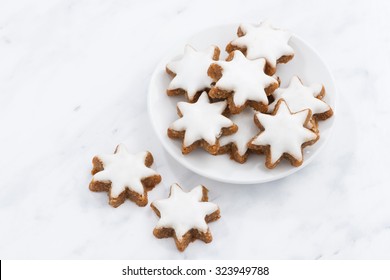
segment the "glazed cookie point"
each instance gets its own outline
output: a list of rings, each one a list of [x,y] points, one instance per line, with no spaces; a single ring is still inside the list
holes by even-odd
[[[107,191],[109,198],[109,204],[114,207],[118,207],[128,198],[140,206],[145,206],[147,203],[147,192],[155,187],[161,180],[161,176],[149,167],[153,164],[153,155],[149,152],[142,152],[134,155],[129,153],[124,145],[120,143],[113,154],[107,155],[98,155],[93,158],[93,168],[91,172],[93,176],[92,180],[89,186],[90,190],[96,192]]]
[[[155,201],[151,205],[151,207],[160,219],[159,220],[153,232],[157,238],[162,238],[173,237],[179,251],[184,251],[189,243],[199,239],[207,243],[212,242],[212,236],[209,230],[207,223],[214,221],[220,218],[220,214],[219,207],[215,204],[208,201],[208,189],[201,185],[194,188],[189,192],[184,192],[178,184],[174,184],[171,186],[169,198]]]

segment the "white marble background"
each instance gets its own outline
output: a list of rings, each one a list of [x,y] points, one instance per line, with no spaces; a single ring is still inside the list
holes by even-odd
[[[212,259],[216,258],[243,259],[353,259],[390,258],[390,196],[389,145],[390,93],[388,86],[390,75],[390,6],[388,1],[203,1],[51,0],[2,0],[0,7],[0,259],[158,259]],[[153,69],[173,44],[196,31],[218,24],[247,21],[258,22],[265,18],[290,29],[313,45],[328,63],[334,74],[339,91],[338,116],[333,137],[319,156],[308,166],[294,175],[272,183],[244,186],[223,184],[200,177],[177,164],[162,148],[152,130],[146,107],[147,86]],[[169,184],[178,182],[188,189],[200,183],[209,186],[211,199],[221,207],[223,218],[210,225],[215,240],[208,246],[198,241],[190,245],[184,253],[177,252],[172,239],[158,240],[151,234],[157,219],[149,207],[139,208],[129,201],[116,209],[109,207],[105,193],[93,193],[88,190],[92,157],[98,153],[110,153],[122,141],[133,151],[150,150],[155,156],[155,167],[163,176],[163,183],[149,193],[150,201],[167,196]]]

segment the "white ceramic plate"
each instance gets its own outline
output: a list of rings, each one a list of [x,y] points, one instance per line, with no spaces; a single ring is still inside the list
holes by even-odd
[[[148,94],[148,109],[151,120],[159,139],[169,154],[185,167],[203,176],[222,182],[241,184],[250,184],[267,182],[282,178],[291,174],[308,165],[319,152],[330,135],[335,116],[319,124],[320,134],[320,140],[312,146],[304,148],[304,163],[299,167],[292,167],[288,161],[284,160],[275,168],[271,170],[265,167],[265,155],[250,154],[247,163],[241,164],[229,159],[229,155],[212,156],[200,148],[187,155],[181,155],[181,141],[177,139],[170,139],[167,135],[167,127],[178,118],[176,107],[177,102],[184,101],[184,97],[170,97],[166,95],[166,90],[171,78],[165,71],[165,67],[168,62],[179,57],[183,54],[185,42],[200,50],[206,49],[209,45],[218,45],[221,50],[221,60],[226,57],[224,49],[228,42],[236,37],[237,25],[225,25],[211,28],[198,33],[176,48],[159,63],[152,76]],[[333,78],[328,68],[318,54],[304,41],[296,36],[291,36],[290,45],[295,49],[295,56],[289,63],[278,65],[277,74],[282,82],[282,87],[287,86],[292,75],[298,75],[302,80],[304,84],[317,83],[324,83],[326,90],[325,100],[335,111],[336,91]]]

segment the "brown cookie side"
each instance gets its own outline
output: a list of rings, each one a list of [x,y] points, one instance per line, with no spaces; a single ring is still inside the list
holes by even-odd
[[[240,47],[236,45],[234,45],[230,42],[225,48],[225,51],[230,54],[231,53],[235,51],[236,50],[241,51],[246,57],[247,48],[245,47]]]
[[[141,182],[145,190],[145,192],[147,192],[153,189],[156,185],[160,183],[162,179],[161,175],[157,174],[156,175],[150,176],[142,179]],[[146,155],[144,163],[145,163],[145,166],[149,167],[153,164],[154,160],[153,156],[148,150]]]
[[[333,114],[334,114],[332,109],[329,105],[329,110],[325,112],[317,114],[314,114],[313,117],[316,121],[323,121],[333,116]],[[326,102],[322,100],[325,96],[326,93],[325,88],[323,85],[319,94],[315,97],[321,100],[326,103]]]
[[[212,59],[216,61],[219,60],[220,52],[220,48],[218,46],[214,46],[214,51]]]
[[[242,164],[246,162],[251,152],[248,147],[248,149],[247,152],[243,155],[241,155],[238,151],[237,147],[235,143],[229,143],[229,144],[222,146],[218,149],[218,155],[227,154],[229,154],[230,158],[230,159]]]
[[[101,161],[96,155],[92,160],[93,167],[91,171],[92,176],[93,175],[97,173],[98,172],[102,171],[104,169],[102,161]]]
[[[277,59],[277,64],[285,64],[287,63],[294,58],[294,54],[290,55],[284,55]]]
[[[230,54],[232,52],[237,50],[241,51],[246,57],[246,47],[240,47],[236,45],[233,45],[232,42],[229,42],[225,48],[225,51]],[[239,26],[237,30],[237,36],[240,37],[244,36],[245,34],[243,30],[242,30],[240,26]]]

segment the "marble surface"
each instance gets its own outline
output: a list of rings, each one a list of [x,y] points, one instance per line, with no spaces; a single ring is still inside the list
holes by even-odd
[[[0,1],[0,259],[185,259],[365,259],[390,258],[390,199],[389,144],[390,94],[387,88],[390,71],[390,22],[388,18],[390,7],[388,1],[194,1],[58,0]],[[164,151],[151,127],[146,106],[146,95],[150,76],[160,59],[176,42],[197,31],[214,25],[246,21],[257,22],[267,17],[277,25],[289,28],[316,48],[333,71],[339,92],[336,123],[332,138],[322,152],[309,166],[282,180],[258,185],[230,185],[205,179],[180,166]],[[177,252],[172,239],[158,240],[151,234],[157,219],[150,207],[140,208],[130,201],[115,209],[109,206],[105,193],[93,193],[88,190],[92,157],[98,153],[109,153],[122,141],[131,151],[150,150],[155,158],[155,169],[163,175],[163,182],[149,194],[150,201],[167,196],[170,184],[176,182],[188,189],[201,183],[209,187],[211,200],[220,206],[223,218],[209,225],[215,241],[207,245],[198,241],[190,245],[184,253]]]

